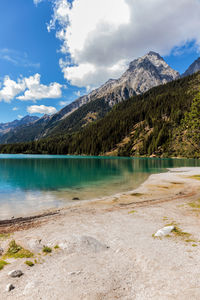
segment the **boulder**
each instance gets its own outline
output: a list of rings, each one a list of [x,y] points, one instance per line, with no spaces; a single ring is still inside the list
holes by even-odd
[[[174,226],[168,226],[164,227],[156,232],[154,236],[157,237],[161,237],[165,236],[169,234],[174,230]]]
[[[8,275],[13,278],[20,277],[24,274],[23,273],[21,270],[13,270],[9,272]]]

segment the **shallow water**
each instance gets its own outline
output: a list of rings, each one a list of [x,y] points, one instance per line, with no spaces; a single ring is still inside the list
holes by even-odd
[[[200,161],[190,159],[169,159],[147,158],[122,158],[74,156],[25,155],[0,155],[0,220],[14,216],[21,216],[46,209],[62,207],[69,203],[74,202],[72,198],[78,198],[81,200],[88,200],[107,196],[132,190],[137,187],[148,178],[149,174],[164,172],[167,168],[189,166],[200,166]]]

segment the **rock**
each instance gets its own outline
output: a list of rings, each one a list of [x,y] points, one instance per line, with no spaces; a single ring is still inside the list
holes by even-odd
[[[69,272],[68,275],[80,275],[81,273],[81,271],[76,271],[78,272],[73,271],[75,272]]]
[[[20,277],[24,274],[23,273],[21,270],[13,270],[9,272],[8,275],[13,278]]]
[[[174,231],[174,226],[168,226],[164,227],[156,232],[154,236],[156,237],[160,237],[165,236],[171,233],[172,231],[173,229]]]
[[[71,200],[81,200],[77,197],[75,197]]]
[[[81,239],[81,247],[86,248],[84,249],[90,250],[94,252],[98,252],[108,250],[109,247],[107,245],[103,244],[94,238],[89,236],[82,236]]]
[[[15,288],[12,284],[9,283],[6,287],[6,291],[9,292]]]
[[[4,250],[4,249],[0,247],[0,256],[3,254]]]

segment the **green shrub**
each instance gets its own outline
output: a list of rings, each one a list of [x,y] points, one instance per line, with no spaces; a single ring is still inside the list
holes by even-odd
[[[29,267],[33,267],[34,265],[35,264],[31,261],[27,261],[29,260],[25,261],[25,264],[29,266]]]
[[[19,245],[16,244],[15,240],[13,240],[9,243],[9,247],[5,255],[4,256],[4,257],[11,258],[28,258],[33,257],[33,253],[26,249],[25,249]]]
[[[43,252],[46,253],[51,253],[52,252],[52,248],[48,247],[49,246],[44,246],[43,248]]]

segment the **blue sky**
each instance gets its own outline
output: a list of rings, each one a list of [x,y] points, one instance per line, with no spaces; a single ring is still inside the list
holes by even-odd
[[[42,116],[42,112],[52,112],[61,109],[65,104],[69,103],[92,88],[97,87],[111,77],[119,77],[126,68],[129,61],[152,50],[159,52],[172,67],[182,73],[199,55],[199,44],[197,28],[200,9],[199,0],[175,0],[173,11],[160,11],[162,18],[156,21],[151,12],[164,1],[168,5],[166,0],[159,0],[151,1],[151,6],[146,7],[144,0],[140,0],[140,12],[136,15],[139,10],[127,0],[115,0],[115,7],[111,10],[114,0],[74,0],[74,6],[70,6],[72,1],[62,0],[7,0],[0,2],[0,104],[0,123],[10,121],[30,113],[34,115]],[[177,30],[171,31],[169,24],[158,30],[158,23],[168,19],[171,14],[176,18],[183,13],[183,19],[178,18],[177,24],[173,24]],[[185,21],[184,13],[193,14],[194,28]],[[144,28],[139,20],[148,13],[152,15],[147,21],[148,29]],[[126,28],[123,38],[118,34]],[[147,40],[147,30],[152,39]],[[187,2],[193,7],[188,11]],[[133,13],[137,24],[133,24]],[[184,34],[180,27],[186,28]],[[138,29],[133,32],[134,25]],[[12,87],[11,96],[9,91]]]

